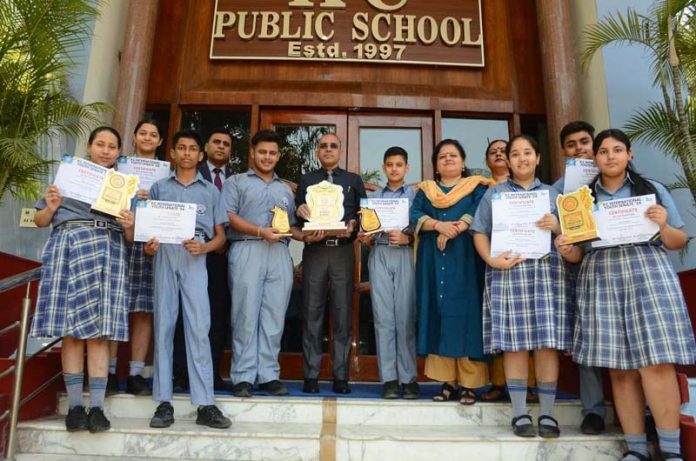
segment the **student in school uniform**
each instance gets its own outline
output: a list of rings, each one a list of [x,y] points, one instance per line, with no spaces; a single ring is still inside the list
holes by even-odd
[[[289,238],[272,227],[273,209],[277,208],[287,213],[289,224],[294,225],[295,219],[294,197],[289,186],[278,177],[274,170],[281,156],[279,135],[273,131],[261,130],[252,137],[250,155],[253,165],[246,173],[236,174],[224,184],[220,207],[228,214],[231,233],[231,246],[229,252],[229,270],[232,288],[232,349],[231,374],[233,382],[233,394],[238,397],[251,397],[254,385],[258,382],[259,390],[271,395],[287,395],[289,389],[279,380],[280,366],[278,360],[286,313],[290,298],[293,281],[293,264],[288,248]],[[298,240],[302,240],[302,233],[293,226],[290,233]]]
[[[569,262],[581,262],[576,288],[578,309],[573,349],[574,360],[582,365],[608,368],[612,383],[615,407],[629,449],[621,461],[650,461],[646,440],[644,411],[647,403],[655,420],[662,458],[668,461],[683,460],[680,451],[680,401],[674,364],[693,365],[696,361],[696,346],[687,309],[677,276],[665,251],[683,249],[688,239],[683,222],[667,189],[662,185],[637,174],[631,164],[633,154],[629,138],[621,130],[609,129],[598,133],[593,144],[594,157],[600,173],[590,186],[596,201],[601,202],[651,194],[656,195],[657,203],[646,210],[646,217],[659,226],[659,238],[645,243],[596,248],[592,245],[566,245],[564,235],[555,240],[559,251]]]
[[[492,195],[500,192],[549,191],[552,213],[544,215],[535,225],[558,235],[560,228],[558,220],[554,214],[557,192],[553,187],[540,182],[535,175],[540,159],[540,154],[535,140],[525,135],[517,135],[510,140],[506,150],[512,174],[508,180],[489,189],[481,201],[471,228],[477,251],[487,264],[483,311],[484,345],[488,353],[503,352],[505,373],[509,393],[513,408],[512,428],[516,436],[532,437],[537,434],[526,406],[527,382],[529,351],[534,353],[540,408],[537,433],[543,438],[558,438],[561,432],[554,416],[554,407],[559,368],[558,352],[568,350],[571,345],[571,302],[566,281],[565,264],[554,248],[544,259],[524,260],[507,252],[495,257],[491,257]]]
[[[129,319],[130,323],[130,341],[131,357],[126,392],[135,395],[151,395],[152,391],[150,386],[142,374],[152,337],[153,290],[152,271],[152,258],[144,253],[144,242],[134,242],[128,246]],[[161,145],[163,132],[159,123],[151,119],[143,119],[136,124],[133,137],[134,157],[149,159],[156,159],[156,150]],[[107,394],[118,392],[118,384],[116,376],[118,342],[112,342],[110,349],[109,371],[107,387]],[[137,200],[146,200],[148,196],[148,190],[140,189],[137,194]]]
[[[65,422],[68,432],[87,430],[94,433],[108,430],[111,424],[104,414],[103,408],[107,379],[110,341],[128,341],[128,288],[125,240],[133,241],[133,212],[123,209],[118,218],[92,212],[89,204],[62,196],[58,186],[50,185],[43,198],[36,202],[35,224],[40,227],[54,226],[43,252],[42,271],[36,309],[31,332],[33,337],[62,337],[61,356],[64,380],[68,396],[69,409]],[[121,150],[121,137],[115,129],[104,126],[94,129],[88,139],[87,152],[90,160],[103,167],[112,168]],[[88,413],[83,403],[84,359],[86,349],[90,398]]]
[[[416,314],[415,271],[412,253],[413,234],[405,229],[367,235],[359,234],[360,242],[374,246],[369,255],[368,265],[370,277],[370,291],[374,321],[378,364],[384,399],[395,399],[401,396],[405,399],[419,399],[420,393],[417,381],[416,344]],[[415,196],[415,190],[406,184],[404,178],[409,170],[408,155],[403,148],[395,146],[387,149],[384,155],[382,168],[387,178],[387,185],[378,192],[374,197],[392,199],[407,198],[410,206]]]
[[[230,426],[231,422],[215,405],[211,353],[208,335],[210,327],[210,311],[207,285],[206,254],[222,247],[225,241],[224,228],[227,218],[218,206],[219,192],[214,185],[203,179],[196,167],[202,158],[202,142],[197,132],[183,129],[174,135],[171,156],[176,166],[175,170],[170,176],[155,183],[150,190],[150,199],[197,204],[195,238],[183,241],[181,245],[169,244],[161,245],[154,239],[146,243],[145,249],[148,254],[154,254],[154,325],[155,341],[153,399],[160,402],[150,422],[151,427],[166,428],[175,422],[171,402],[173,390],[172,375],[173,336],[179,310],[179,299],[184,320],[185,337],[192,403],[198,406],[196,424],[222,429]]]
[[[579,387],[583,418],[581,425],[581,433],[588,435],[595,435],[602,434],[605,430],[604,418],[606,413],[604,402],[602,375],[602,369],[598,367],[589,367],[579,364]],[[560,140],[563,151],[567,158],[590,159],[594,157],[592,147],[594,132],[594,126],[584,121],[579,120],[565,124],[560,133]],[[571,295],[574,299],[574,287],[578,269],[576,265],[567,265],[571,286]],[[556,181],[553,186],[560,193],[564,193],[565,176]]]

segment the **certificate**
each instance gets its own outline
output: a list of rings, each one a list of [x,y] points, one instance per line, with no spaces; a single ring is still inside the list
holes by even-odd
[[[368,198],[360,200],[360,206],[373,209],[377,213],[381,226],[384,231],[397,230],[401,231],[409,225],[409,198]]]
[[[594,214],[601,240],[592,243],[593,249],[632,243],[642,243],[651,240],[659,231],[659,226],[645,216],[647,208],[656,204],[655,194],[646,195],[601,202],[595,206]]]
[[[139,188],[149,190],[154,183],[159,180],[167,177],[170,173],[170,162],[142,158],[122,156],[118,158],[118,171],[125,174],[136,175],[139,179]]]
[[[109,169],[87,160],[68,155],[64,155],[55,178],[54,183],[58,188],[61,196],[70,198],[90,204],[94,203],[99,195],[104,179]]]
[[[538,191],[512,192],[496,193],[492,195],[492,213],[491,256],[495,257],[507,251],[511,251],[511,256],[529,259],[540,259],[551,251],[551,232],[537,228],[536,222],[546,214],[550,213],[550,197],[548,189]]]
[[[134,234],[134,240],[140,242],[146,242],[152,238],[156,238],[160,243],[169,244],[180,244],[185,240],[189,240],[194,237],[196,221],[196,204],[162,201],[149,200],[137,202]]]
[[[564,181],[564,188],[563,193],[566,194],[577,191],[581,186],[588,185],[592,182],[599,172],[594,160],[569,158],[566,162]]]

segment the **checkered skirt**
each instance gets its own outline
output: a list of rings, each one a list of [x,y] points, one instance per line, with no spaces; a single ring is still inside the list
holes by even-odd
[[[129,312],[138,312],[153,313],[154,309],[153,304],[154,293],[153,288],[153,258],[145,254],[144,249],[144,242],[136,242],[128,246],[128,271],[129,293]]]
[[[503,351],[509,352],[549,348],[560,350],[570,350],[572,337],[572,304],[565,264],[554,249],[547,258],[539,260],[527,260],[518,264],[509,270],[498,270],[487,266],[485,287],[483,297],[483,338],[485,352],[493,354]]]
[[[126,261],[126,250],[122,235],[108,230],[86,226],[74,227],[61,226],[54,229],[45,246],[42,258],[43,263],[37,303],[31,333],[34,337],[53,337],[72,336],[79,339],[99,338],[120,341],[128,341],[128,311]]]
[[[577,282],[577,295],[578,311],[574,337],[573,359],[582,365],[622,369],[635,369],[660,364],[674,363],[687,365],[696,363],[696,346],[686,306],[676,274],[663,247],[651,246],[616,247],[589,252],[583,260]]]

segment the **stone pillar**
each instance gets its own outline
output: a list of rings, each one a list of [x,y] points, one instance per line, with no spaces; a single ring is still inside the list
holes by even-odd
[[[579,118],[579,93],[575,70],[575,61],[571,39],[570,17],[568,4],[567,0],[536,0],[537,19],[538,23],[548,131],[551,166],[551,173],[554,180],[563,175],[565,161],[558,137],[561,129],[565,124]]]
[[[129,3],[124,44],[120,62],[120,68],[113,125],[121,134],[124,140],[124,145],[130,145],[126,140],[130,138],[136,124],[142,117],[145,109],[148,81],[153,50],[159,0],[131,0]]]

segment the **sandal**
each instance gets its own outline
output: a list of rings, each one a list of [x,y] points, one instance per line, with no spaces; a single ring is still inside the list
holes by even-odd
[[[439,393],[434,395],[432,398],[433,401],[438,402],[455,401],[458,397],[458,392],[454,387],[447,383],[443,383]]]
[[[531,416],[527,414],[512,418],[512,425],[514,434],[520,437],[535,437],[536,435],[533,424]],[[516,423],[521,420],[527,420],[529,423],[519,424]]]
[[[480,400],[483,402],[496,402],[501,401],[506,399],[507,395],[506,389],[504,386],[492,385],[491,388],[480,396]]]
[[[650,461],[653,459],[649,456],[650,455],[646,456],[638,452],[630,450],[623,454],[622,460],[629,456],[632,456],[636,458],[641,461]]]
[[[468,406],[476,403],[476,396],[475,392],[471,389],[463,387],[460,391],[459,396],[459,404]]]
[[[671,460],[678,461],[683,461],[684,458],[679,453],[667,452],[661,452],[662,459],[665,461],[673,461]]]
[[[539,435],[543,438],[558,438],[560,435],[560,429],[557,420],[550,416],[546,415],[542,415],[538,417]],[[548,421],[554,424],[543,424],[542,421]]]

